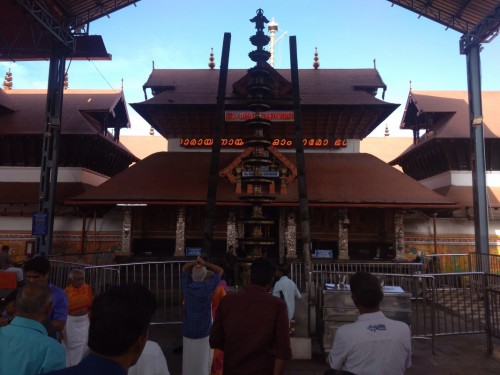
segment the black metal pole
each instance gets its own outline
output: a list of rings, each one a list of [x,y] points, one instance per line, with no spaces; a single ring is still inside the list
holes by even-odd
[[[486,169],[485,162],[484,130],[483,119],[481,93],[480,58],[480,45],[474,44],[468,47],[466,54],[468,85],[470,128],[471,165],[472,169],[474,218],[475,238],[475,242],[476,252],[482,254],[489,254],[488,206],[487,201]],[[479,270],[483,272],[489,272],[489,265],[486,261]]]
[[[52,243],[55,212],[55,201],[57,182],[60,137],[63,100],[64,82],[66,55],[69,49],[61,45],[54,47],[50,61],[48,83],[46,113],[43,140],[41,163],[41,169],[38,202],[38,213],[46,222],[46,228],[42,228],[41,232],[32,233],[36,235],[36,254],[42,254],[49,255],[52,249]]]
[[[301,228],[302,242],[306,276],[307,280],[307,289],[311,284],[311,247],[310,230],[309,215],[308,200],[305,171],[305,163],[304,146],[302,142],[303,136],[301,107],[300,100],[300,92],[298,70],[296,36],[290,36],[290,53],[291,71],[292,93],[295,121],[295,137],[294,139],[296,151],[296,157],[298,176],[298,184]]]
[[[213,135],[213,142],[211,156],[207,197],[207,203],[205,207],[205,223],[203,241],[203,254],[210,258],[212,251],[213,230],[215,218],[216,206],[216,198],[218,178],[218,173],[220,161],[221,141],[224,122],[225,101],[229,58],[231,35],[230,33],[225,33],[224,36],[220,68],[217,101],[216,118]]]

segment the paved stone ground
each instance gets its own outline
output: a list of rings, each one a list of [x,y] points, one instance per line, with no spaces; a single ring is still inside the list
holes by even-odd
[[[491,356],[486,356],[486,344],[485,335],[466,335],[437,337],[435,343],[436,352],[433,356],[431,341],[427,339],[413,339],[413,366],[405,373],[411,375],[467,375],[472,374],[477,375],[500,374],[500,339],[493,339],[494,351]],[[180,325],[153,325],[150,330],[150,339],[158,342],[165,353],[171,375],[182,375],[182,355],[173,353],[175,348],[180,346],[182,342],[181,329]],[[325,362],[324,356],[314,344],[313,347],[313,358],[309,360],[292,360],[288,366],[287,375],[322,375],[328,367]]]

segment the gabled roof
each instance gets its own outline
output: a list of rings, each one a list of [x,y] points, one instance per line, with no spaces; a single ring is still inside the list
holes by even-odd
[[[430,125],[433,132],[431,135],[427,135],[426,139],[433,138],[470,138],[470,123],[469,116],[468,91],[412,91],[409,95],[406,106],[407,108],[401,122],[401,128],[411,128],[410,122],[407,118],[410,107],[414,106],[421,121],[425,120],[425,115],[429,118],[437,117],[442,121],[435,121]],[[485,138],[496,138],[500,136],[500,107],[498,104],[500,101],[500,91],[482,91],[482,101],[484,128],[484,134]],[[439,114],[450,114],[450,118],[442,117],[438,117]]]
[[[122,91],[104,90],[79,90],[69,89],[64,91],[61,134],[77,134],[82,135],[100,133],[103,125],[110,127],[129,128],[130,125],[124,96]],[[4,95],[9,102],[9,107],[15,112],[0,114],[1,125],[0,130],[0,135],[13,134],[42,134],[44,128],[47,97],[46,90],[15,90],[0,91],[0,101]],[[108,117],[105,125],[104,116]]]
[[[123,93],[109,90],[64,90],[63,109],[61,123],[61,138],[59,150],[59,166],[74,167],[83,167],[107,176],[112,176],[126,168],[132,163],[138,160],[126,147],[115,139],[117,135],[116,129],[129,126],[129,120]],[[8,98],[9,111],[0,111],[0,166],[33,166],[37,167],[41,166],[42,146],[46,120],[45,116],[47,99],[45,90],[0,90],[0,102]],[[107,128],[115,129],[115,133],[111,134]]]
[[[366,154],[339,154],[306,153],[306,175],[309,206],[336,206],[426,208],[457,208],[455,202],[446,199],[373,156]],[[88,192],[67,201],[68,204],[96,204],[143,203],[155,205],[166,205],[187,204],[202,205],[206,204],[209,165],[210,160],[205,153],[185,152],[161,152],[153,154]],[[241,203],[235,191],[235,185],[220,177],[218,181],[217,199],[218,205],[237,205]],[[296,182],[287,187],[288,194],[278,196],[272,205],[298,205],[299,200]],[[237,157],[239,153],[221,153],[220,158],[221,169]],[[295,153],[285,154],[290,161],[295,162]]]
[[[427,129],[427,132],[418,139],[416,144],[412,145],[389,164],[399,164],[406,155],[436,140],[470,139],[470,127],[468,97],[468,91],[411,91],[408,97],[404,114],[400,127],[404,129]],[[482,91],[482,102],[484,134],[484,139],[500,139],[500,91]]]

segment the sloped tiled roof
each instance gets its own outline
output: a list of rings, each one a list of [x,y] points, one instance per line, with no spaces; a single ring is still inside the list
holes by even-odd
[[[120,138],[121,143],[125,145],[130,151],[140,159],[143,159],[152,154],[158,152],[167,151],[168,141],[164,137],[156,135],[154,136],[125,136],[121,135]]]
[[[423,208],[452,207],[456,208],[455,204],[427,188],[373,156],[366,154],[329,154],[311,153],[306,155],[306,174],[309,205],[314,206],[359,206]],[[209,165],[210,161],[206,154],[191,152],[160,152],[150,156],[97,187],[86,193],[71,199],[66,203],[73,204],[106,204],[129,203],[167,204],[193,204],[202,205],[206,204]],[[217,204],[236,204],[240,202],[235,191],[235,186],[226,180],[218,179]],[[287,187],[288,193],[284,195],[278,195],[275,204],[280,205],[287,204],[298,205],[297,182]],[[240,154],[234,153],[220,153],[220,170]],[[291,161],[295,162],[295,154],[285,154]]]
[[[299,74],[299,80],[302,105],[329,105],[333,104],[358,105],[379,104],[394,105],[385,102],[367,93],[364,89],[369,88],[376,88],[387,89],[376,69],[300,69]],[[144,85],[145,88],[171,88],[144,102],[131,104],[134,108],[139,105],[156,104],[186,104],[190,105],[211,104],[216,104],[216,97],[220,71],[207,69],[154,69]],[[228,74],[226,93],[228,98],[234,97],[232,85],[247,74],[247,69],[229,69]],[[276,71],[286,79],[291,81],[289,69],[276,69]]]
[[[407,118],[409,112],[407,108],[415,107],[419,116],[426,114],[432,116],[446,113],[449,116],[441,117],[440,121],[432,126],[432,131],[428,132],[419,138],[417,144],[411,145],[395,159],[390,162],[391,165],[397,164],[410,153],[434,140],[441,139],[470,139],[470,126],[468,100],[468,91],[411,91],[406,104],[406,110],[401,122],[401,127],[404,128],[409,121]],[[482,91],[482,98],[483,119],[484,127],[484,139],[496,139],[500,137],[500,95],[500,91]],[[407,131],[411,135],[411,129]]]
[[[0,182],[0,202],[3,204],[38,204],[38,200],[40,184],[39,183],[21,182]],[[57,186],[55,199],[57,203],[62,203],[67,199],[76,195],[79,195],[84,193],[92,188],[92,186],[84,183],[74,182],[76,183],[58,183]]]
[[[408,100],[413,102],[421,113],[453,112],[454,114],[449,120],[445,122],[438,128],[434,130],[434,134],[430,137],[439,138],[470,138],[470,123],[469,116],[468,95],[468,91],[412,91]],[[500,107],[498,104],[500,101],[500,91],[482,91],[482,100],[484,131],[485,138],[496,138],[500,136]]]
[[[129,126],[129,118],[123,93],[109,90],[64,90],[61,124],[61,138],[59,150],[59,166],[74,167],[83,167],[110,177],[126,168],[132,163],[138,160],[122,143],[116,141],[115,136],[111,130],[118,129]],[[7,166],[40,166],[42,153],[42,147],[45,128],[47,99],[45,90],[16,90],[0,90],[0,165]],[[7,103],[9,110],[2,110],[1,103]]]
[[[473,190],[472,186],[457,186],[450,185],[435,189],[435,191],[446,198],[454,201],[459,202],[465,206],[469,207],[473,207]],[[486,194],[487,192],[487,202],[490,207],[500,207],[500,187],[487,187]]]
[[[124,127],[129,127],[125,101],[123,92],[110,90],[79,90],[69,89],[64,91],[61,134],[95,134],[101,132],[101,124],[91,116],[108,113],[112,114],[115,111],[124,111],[123,115],[127,122]],[[14,112],[0,115],[1,123],[0,134],[42,134],[44,129],[47,96],[45,90],[23,90],[18,89],[4,91],[10,103],[10,107]]]
[[[386,86],[376,69],[302,69],[298,71],[302,114],[303,134],[305,138],[350,139],[362,139],[369,134],[400,105],[386,102],[376,95],[385,92]],[[130,104],[158,133],[168,138],[212,138],[216,116],[218,87],[220,71],[207,69],[153,69],[144,87],[146,94],[149,88],[154,96],[143,102]],[[293,111],[291,88],[291,71],[287,69],[274,69],[269,66],[269,84],[272,94],[268,99],[272,110]],[[248,96],[244,94],[249,70],[243,69],[229,69],[225,97],[225,110],[246,110],[248,103]],[[224,135],[229,138],[247,137],[249,131],[242,123],[229,125],[225,123]],[[290,138],[293,134],[284,126],[273,126],[271,130],[270,138]]]
[[[412,144],[413,140],[411,137],[395,137],[390,136],[386,137],[367,137],[363,139],[360,143],[360,152],[370,154],[375,156],[385,162],[388,163],[400,154]]]

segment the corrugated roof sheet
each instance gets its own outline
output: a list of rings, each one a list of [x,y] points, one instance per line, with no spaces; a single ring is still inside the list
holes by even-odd
[[[95,20],[108,15],[113,12],[135,3],[140,0],[44,0],[42,1],[2,1],[0,15],[0,60],[11,61],[48,59],[51,55],[56,39],[53,34],[58,35],[65,44],[70,45],[69,41],[74,39],[76,43],[75,53],[71,53],[71,58],[102,59],[110,59],[101,37],[96,35],[72,35],[73,32],[81,32],[80,28]],[[36,19],[43,19],[44,25]],[[48,29],[45,25],[50,25],[50,32]]]
[[[493,13],[500,3],[496,0],[387,0],[390,2],[410,10],[416,13],[420,16],[423,16],[464,34],[473,31],[479,23],[485,19],[489,15]]]

